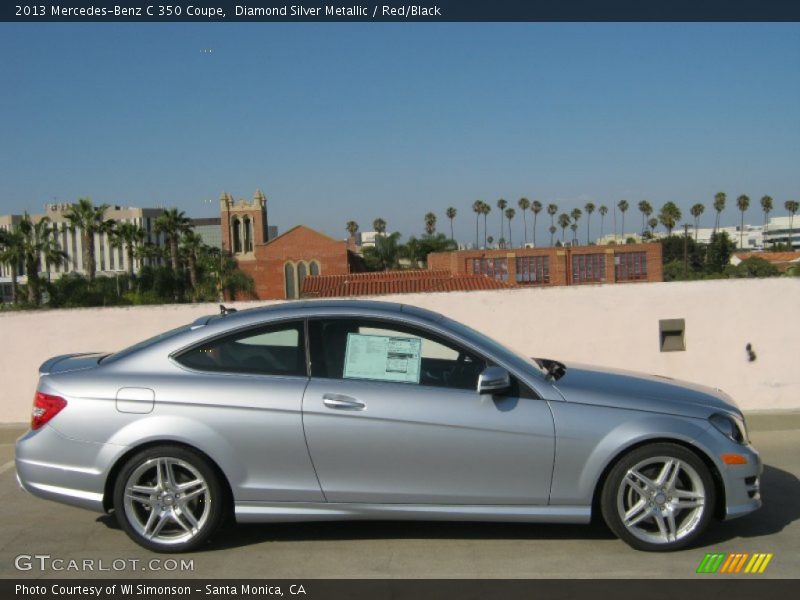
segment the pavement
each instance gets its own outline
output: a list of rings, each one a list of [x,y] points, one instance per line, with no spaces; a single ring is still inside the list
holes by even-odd
[[[13,467],[13,440],[24,431],[20,426],[0,426],[0,578],[92,577],[172,577],[301,579],[310,578],[686,578],[746,577],[742,575],[699,575],[694,573],[706,553],[727,552],[774,553],[765,573],[747,578],[797,578],[800,560],[800,412],[754,414],[748,417],[753,444],[761,453],[766,466],[762,481],[763,509],[734,521],[716,522],[695,547],[666,555],[635,551],[613,537],[601,522],[584,526],[568,525],[398,522],[358,522],[232,526],[220,532],[204,551],[180,555],[157,555],[138,547],[119,529],[114,518],[34,498],[18,488]],[[191,561],[191,569],[180,570],[180,560]]]

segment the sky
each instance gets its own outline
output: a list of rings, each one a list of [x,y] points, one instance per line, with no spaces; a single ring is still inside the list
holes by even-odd
[[[752,200],[746,221],[761,223],[760,197],[771,194],[781,216],[785,199],[800,200],[800,24],[419,24],[272,24],[268,23],[156,24],[4,24],[0,24],[0,213],[42,212],[44,204],[91,197],[95,202],[143,207],[177,206],[192,217],[217,216],[221,191],[249,199],[258,187],[267,195],[271,222],[283,231],[301,222],[343,239],[346,220],[355,220],[367,231],[376,217],[386,219],[389,231],[421,235],[426,211],[438,214],[440,231],[450,234],[445,209],[456,206],[455,236],[464,243],[476,238],[472,201],[506,199],[513,206],[521,196],[559,205],[563,213],[590,202],[612,206],[624,198],[631,204],[625,231],[639,229],[642,220],[635,205],[644,198],[657,207],[672,200],[685,212],[697,201],[707,205],[701,225],[711,226],[713,194],[724,190],[730,199],[722,223],[739,223],[734,198],[746,193]],[[489,235],[498,236],[498,210],[489,214]],[[522,240],[522,217],[514,219],[514,242]],[[599,217],[593,215],[593,235],[599,234]],[[538,235],[549,238],[541,218]]]

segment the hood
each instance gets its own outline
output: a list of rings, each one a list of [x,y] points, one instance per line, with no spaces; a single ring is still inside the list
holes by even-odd
[[[689,416],[704,418],[715,412],[721,411],[741,415],[741,411],[725,393],[717,389],[661,376],[650,375],[586,365],[566,363],[566,373],[553,384],[567,401],[588,404]]]
[[[66,372],[86,369],[96,367],[100,359],[109,354],[107,353],[85,353],[81,354],[70,354],[60,355],[49,359],[42,364],[39,368],[39,374],[42,375]]]

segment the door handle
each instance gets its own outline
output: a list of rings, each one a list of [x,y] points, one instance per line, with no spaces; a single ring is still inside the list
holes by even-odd
[[[349,396],[343,395],[326,393],[322,396],[323,402],[328,408],[344,410],[364,410],[365,404]]]

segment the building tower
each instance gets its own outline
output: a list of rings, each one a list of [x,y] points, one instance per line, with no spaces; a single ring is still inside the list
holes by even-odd
[[[254,260],[254,245],[265,244],[268,240],[267,198],[259,188],[254,195],[252,201],[240,199],[236,202],[231,194],[222,191],[220,198],[220,221],[223,250],[229,252],[238,260]]]

